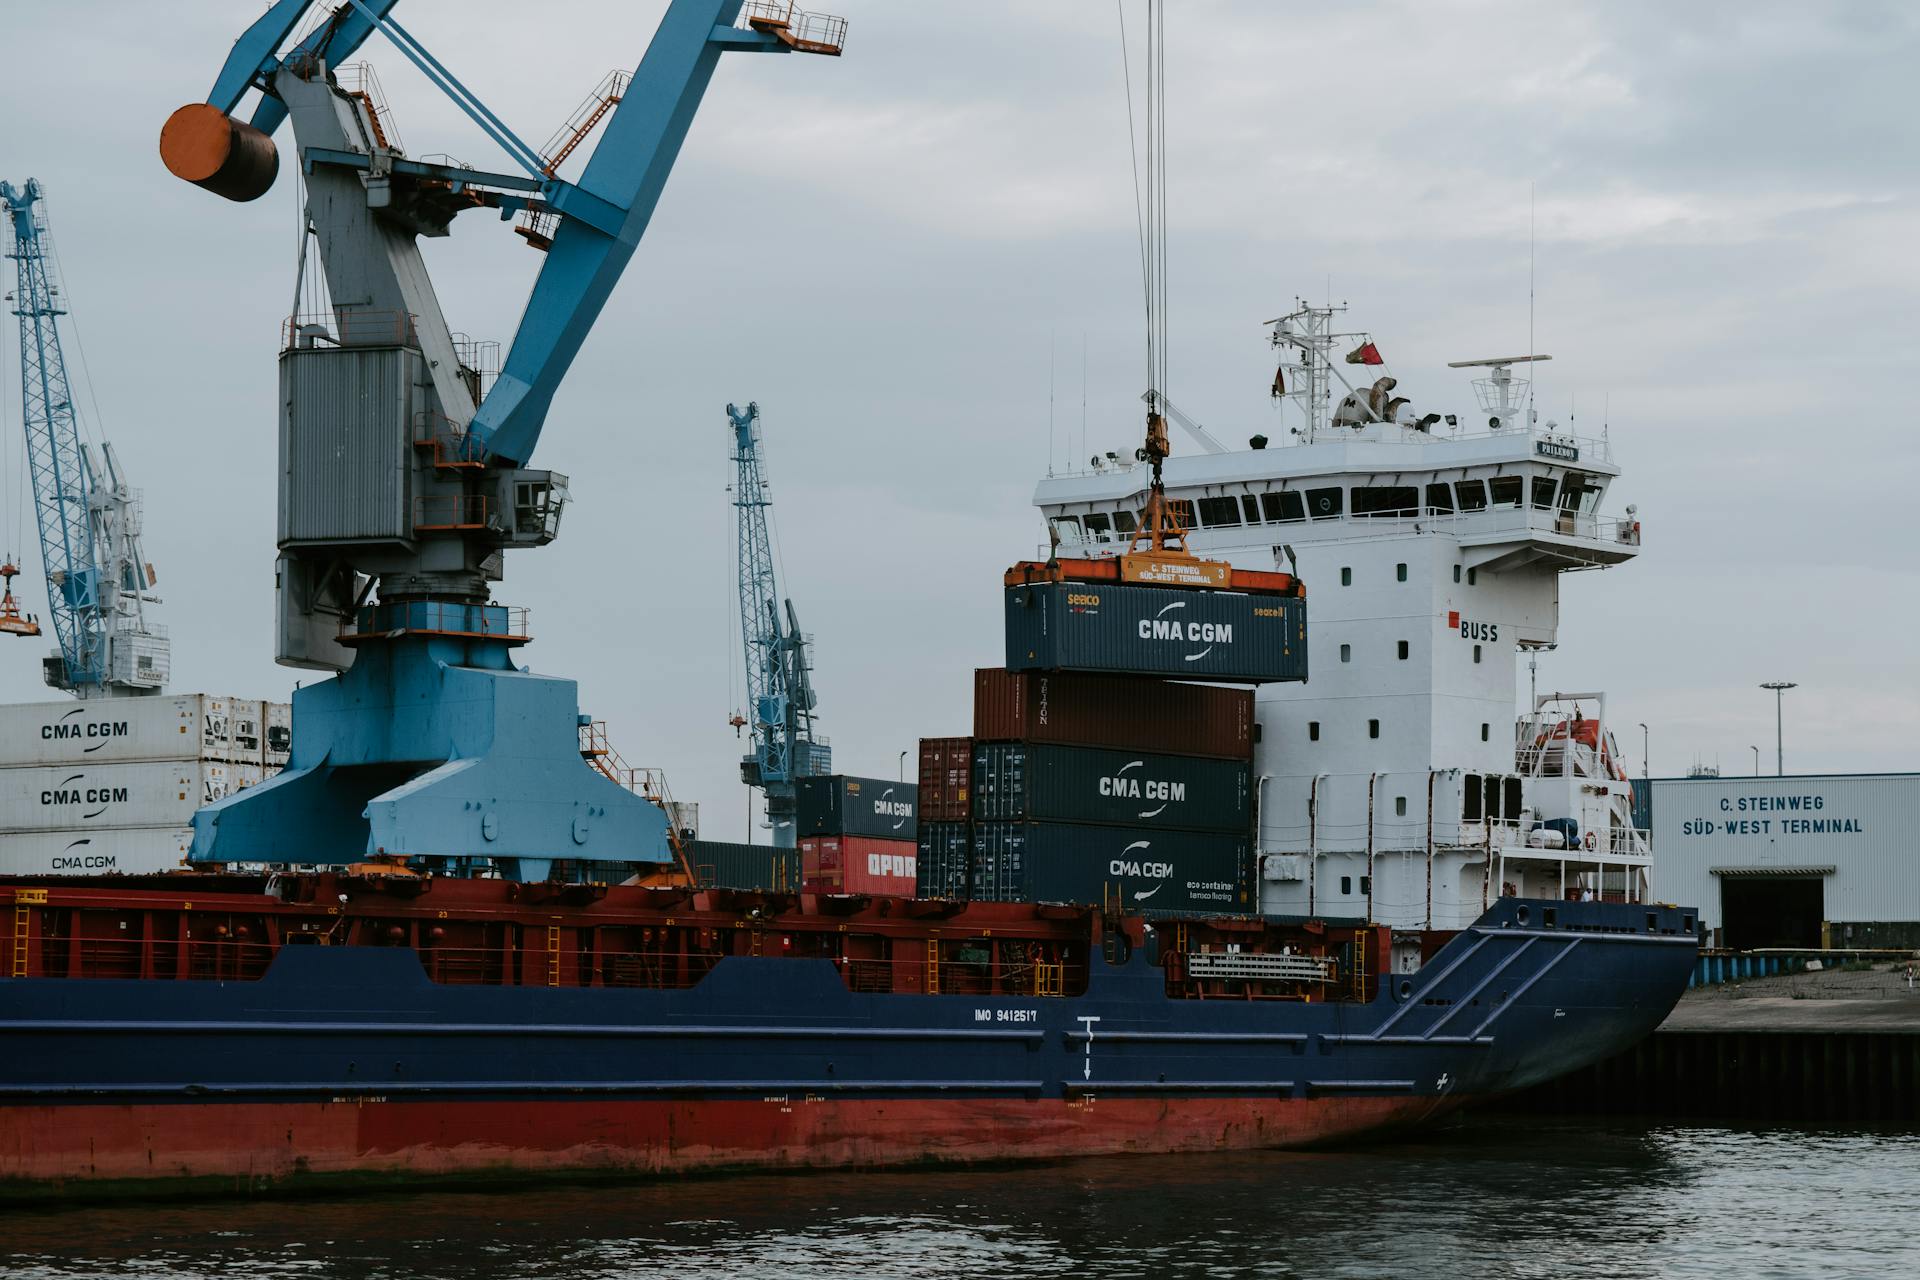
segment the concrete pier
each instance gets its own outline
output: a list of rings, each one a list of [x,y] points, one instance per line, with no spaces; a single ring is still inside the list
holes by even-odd
[[[1574,1113],[1631,1113],[1679,1116],[1920,1122],[1920,991],[1907,988],[1905,963],[1881,963],[1870,967],[1802,973],[1689,991],[1653,1036],[1624,1053],[1508,1100],[1513,1109]]]

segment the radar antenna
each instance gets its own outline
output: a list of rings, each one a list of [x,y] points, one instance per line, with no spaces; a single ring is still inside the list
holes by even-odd
[[[1519,356],[1487,358],[1449,362],[1448,368],[1486,368],[1489,374],[1474,379],[1472,384],[1482,411],[1488,415],[1488,427],[1495,431],[1508,430],[1532,421],[1532,415],[1528,410],[1530,379],[1513,377],[1512,365],[1550,361],[1553,356],[1544,354],[1531,354]]]

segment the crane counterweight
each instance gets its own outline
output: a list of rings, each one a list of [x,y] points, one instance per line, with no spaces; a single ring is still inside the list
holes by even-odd
[[[160,139],[160,154],[165,165],[174,175],[234,202],[247,202],[261,197],[272,187],[278,172],[278,152],[270,136],[211,105],[199,102],[176,109],[163,127]]]

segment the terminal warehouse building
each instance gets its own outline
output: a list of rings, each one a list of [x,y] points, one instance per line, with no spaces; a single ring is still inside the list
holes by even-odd
[[[1710,944],[1742,949],[1771,947],[1920,948],[1920,773],[1659,779],[1635,785],[1644,823],[1652,831],[1653,885],[1656,900],[1697,907]]]

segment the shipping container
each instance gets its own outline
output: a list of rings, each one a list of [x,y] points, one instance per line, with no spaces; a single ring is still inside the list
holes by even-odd
[[[919,746],[919,818],[924,822],[963,822],[970,817],[970,791],[972,786],[974,740],[970,737],[921,738]]]
[[[190,760],[91,765],[25,766],[0,771],[0,832],[39,831],[78,831],[97,828],[185,827],[197,809],[242,788],[242,766],[206,761]]]
[[[916,896],[925,899],[948,899],[963,900],[969,898],[974,854],[971,825],[965,822],[929,822],[920,825],[916,873]]]
[[[22,832],[0,834],[0,875],[76,874],[139,874],[180,869],[191,846],[192,830],[183,826],[152,828],[108,828],[90,831]]]
[[[263,753],[277,719],[284,732],[291,723],[287,705],[196,694],[187,695],[20,704],[0,708],[0,768],[201,759],[243,764],[286,763],[284,750],[270,762]]]
[[[796,783],[798,835],[868,836],[885,839],[915,840],[917,832],[917,786],[906,782],[839,775],[803,778]]]
[[[918,842],[851,836],[837,837],[817,836],[803,838],[800,843],[803,888],[809,892],[855,894],[872,896],[913,897],[916,893]]]
[[[688,856],[702,885],[745,890],[798,892],[801,880],[800,853],[796,848],[779,849],[769,845],[694,839],[688,843]]]
[[[1306,603],[1299,597],[1216,590],[1063,582],[1016,586],[1005,589],[1006,664],[1010,670],[1087,671],[1246,683],[1305,680],[1307,674]]]
[[[1257,735],[1252,691],[1134,677],[1038,672],[1018,673],[990,667],[976,672],[974,738],[981,741],[1018,741],[1106,747],[1168,754],[1251,760]]]
[[[1121,828],[1055,823],[975,822],[974,896],[979,899],[1099,905],[1110,902],[1131,910],[1238,912],[1248,910],[1249,836],[1209,832],[1145,832]]]
[[[979,821],[1027,820],[1130,825],[1143,829],[1182,829],[1248,833],[1251,822],[1251,766],[1249,762],[1117,751],[1107,749],[1020,743],[981,743],[975,747],[974,816]]]

